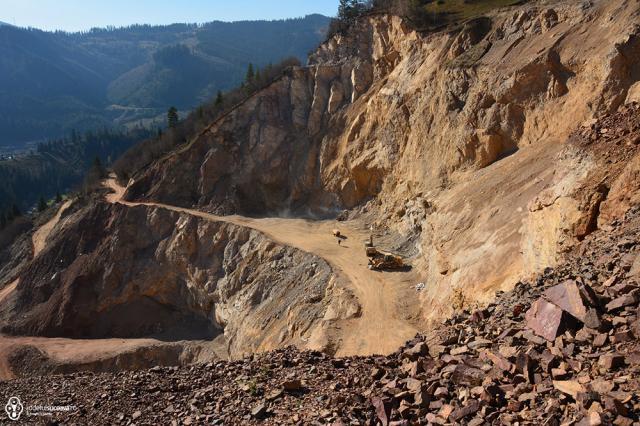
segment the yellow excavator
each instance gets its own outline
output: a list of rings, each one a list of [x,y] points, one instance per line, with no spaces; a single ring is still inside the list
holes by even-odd
[[[379,271],[401,269],[405,267],[402,257],[397,255],[379,250],[371,245],[368,241],[365,245],[366,247],[366,254],[369,259],[368,266],[369,269]]]

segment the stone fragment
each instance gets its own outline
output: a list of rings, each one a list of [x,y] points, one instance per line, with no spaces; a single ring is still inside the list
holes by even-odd
[[[516,371],[516,366],[507,359],[501,355],[493,352],[489,350],[483,352],[487,358],[495,365],[503,371],[512,373]]]
[[[406,357],[412,360],[416,360],[417,358],[421,356],[425,356],[428,352],[428,350],[427,345],[423,342],[419,342],[412,347],[412,348],[405,350],[404,355]]]
[[[569,380],[567,381],[558,381],[554,380],[553,383],[554,388],[561,392],[571,396],[576,400],[578,393],[585,392],[585,387],[578,382]]]
[[[468,348],[475,350],[481,348],[490,346],[493,343],[489,340],[481,338],[478,338],[473,341],[467,344]]]
[[[625,330],[614,334],[611,339],[613,343],[619,343],[626,342],[634,340],[634,336],[632,332],[629,330]]]
[[[287,391],[291,392],[300,390],[302,387],[301,381],[297,379],[292,379],[294,380],[288,380],[283,382],[282,384],[282,388],[286,391]]]
[[[602,425],[602,418],[600,413],[594,412],[588,412],[580,421],[575,424],[577,426],[598,426]]]
[[[609,370],[613,370],[621,367],[625,364],[625,360],[624,356],[617,354],[607,354],[600,357],[598,364],[603,368]]]
[[[434,395],[434,397],[437,398],[444,398],[448,396],[449,394],[448,389],[445,387],[439,387],[435,390]]]
[[[411,405],[408,401],[404,400],[402,400],[399,405],[398,412],[402,418],[407,418],[410,416],[412,409],[411,410]]]
[[[485,376],[484,372],[481,370],[476,368],[470,367],[464,364],[458,364],[452,374],[451,379],[454,383],[458,384],[462,384],[470,386],[477,386],[481,385]]]
[[[266,398],[268,401],[272,401],[277,399],[281,397],[284,393],[283,389],[276,389],[272,391],[266,396]]]
[[[637,303],[637,298],[636,293],[631,293],[619,297],[609,302],[606,306],[607,311],[610,312],[615,311],[624,307],[632,305]]]
[[[449,420],[455,422],[475,413],[478,412],[481,406],[480,402],[477,400],[470,400],[465,406],[455,409],[449,416]]]
[[[593,340],[593,346],[598,348],[604,346],[606,343],[608,338],[608,334],[602,333],[597,335],[596,336]]]
[[[410,392],[414,393],[422,389],[423,382],[419,380],[412,378],[408,378],[406,382],[406,386],[407,388]]]
[[[538,299],[527,312],[525,316],[528,327],[538,335],[549,341],[553,342],[558,336],[564,332],[566,325],[570,320],[567,314],[557,306],[543,299]]]
[[[264,417],[266,413],[266,406],[264,403],[260,403],[252,408],[251,413],[251,415],[255,418],[260,419]]]
[[[371,370],[371,374],[370,374],[372,379],[377,380],[381,379],[384,376],[385,372],[382,368],[375,367]]]
[[[452,405],[446,404],[441,407],[441,408],[438,413],[438,416],[445,420],[448,420],[450,415],[454,411],[454,407]]]
[[[468,348],[465,344],[465,346],[455,348],[450,351],[450,354],[453,356],[461,355],[466,353],[468,352]]]
[[[370,399],[373,406],[374,406],[376,415],[382,426],[388,426],[391,412],[391,400],[383,399],[379,397],[374,397]]]
[[[590,304],[586,288],[580,288],[576,282],[572,280],[568,280],[547,290],[543,293],[547,300],[579,320],[589,327],[595,329],[600,327],[600,320],[597,313]]]

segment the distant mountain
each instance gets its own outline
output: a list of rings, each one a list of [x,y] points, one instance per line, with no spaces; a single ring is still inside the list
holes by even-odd
[[[230,89],[241,81],[249,63],[262,66],[289,56],[302,58],[322,40],[330,19],[320,15],[310,15],[304,18],[277,21],[215,22],[204,24],[177,24],[166,26],[137,25],[125,28],[96,29],[80,33],[51,32],[0,25],[0,109],[0,147],[26,141],[59,136],[73,129],[84,130],[116,124],[129,124],[161,116],[171,104],[182,110],[191,109],[220,90]]]

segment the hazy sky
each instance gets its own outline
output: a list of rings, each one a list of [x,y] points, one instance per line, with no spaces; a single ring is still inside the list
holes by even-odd
[[[332,17],[337,10],[338,0],[0,0],[0,20],[18,26],[29,26],[49,30],[61,29],[69,31],[74,31],[110,25],[121,26],[137,23],[162,24],[181,22],[208,22],[214,20],[232,21],[237,20],[276,19],[302,16],[312,13],[320,13]]]

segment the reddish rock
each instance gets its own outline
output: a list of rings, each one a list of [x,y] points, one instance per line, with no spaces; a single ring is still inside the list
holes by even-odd
[[[475,413],[478,412],[481,406],[479,401],[475,400],[471,400],[463,407],[454,410],[449,416],[449,420],[455,422]]]
[[[555,305],[543,299],[538,299],[530,308],[525,315],[527,326],[538,335],[549,341],[554,341],[558,336],[564,332],[566,325],[570,320],[567,313]]]
[[[451,377],[452,381],[457,384],[464,384],[470,386],[477,386],[481,385],[485,377],[485,373],[481,370],[476,368],[470,367],[464,364],[458,364],[455,368]]]
[[[560,284],[550,288],[543,293],[546,299],[552,303],[581,321],[591,328],[597,328],[600,326],[597,312],[593,311],[590,305],[589,298],[586,290],[580,288],[576,282],[572,280],[567,280]]]
[[[598,364],[605,369],[610,370],[616,369],[622,367],[625,363],[625,357],[618,354],[608,354],[603,356],[599,358]]]
[[[376,415],[382,426],[388,426],[391,412],[392,405],[390,400],[379,398],[381,397],[372,397],[371,402],[374,407]]]
[[[507,359],[501,355],[493,352],[489,350],[485,351],[485,356],[495,365],[502,370],[512,373],[516,371],[516,366]]]
[[[637,297],[636,293],[631,293],[617,298],[608,303],[606,306],[607,311],[610,312],[620,309],[626,306],[633,305],[637,303]]]

